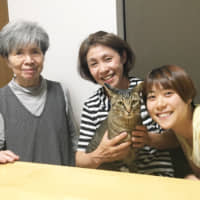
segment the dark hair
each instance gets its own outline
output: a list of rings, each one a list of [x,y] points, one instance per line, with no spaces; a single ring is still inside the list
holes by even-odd
[[[90,48],[91,47],[99,44],[104,46],[109,47],[116,51],[120,56],[122,58],[124,52],[126,53],[126,57],[127,59],[125,64],[124,65],[124,76],[128,77],[128,74],[131,69],[134,65],[135,61],[135,55],[133,51],[126,41],[125,41],[118,36],[112,33],[108,33],[103,31],[99,31],[89,35],[81,44],[81,45],[79,49],[79,54],[78,61],[79,61],[78,65],[78,69],[79,73],[82,78],[90,81],[96,83],[96,82],[93,77],[90,73],[88,66],[87,59],[87,54]]]
[[[12,21],[14,22],[10,22],[4,26],[0,32],[0,55],[4,57],[8,57],[8,56],[12,51],[30,44],[35,44],[40,48],[44,55],[45,55],[46,52],[49,46],[49,37],[46,31],[40,26],[37,23],[29,21]]]
[[[193,81],[183,68],[180,67],[175,65],[164,65],[164,66],[157,68],[153,69],[146,77],[144,81],[143,94],[143,96],[146,103],[148,93],[150,92],[153,86],[159,87],[161,86],[165,89],[172,89],[177,92],[184,102],[188,102],[189,98],[193,100],[196,95],[196,90]]]

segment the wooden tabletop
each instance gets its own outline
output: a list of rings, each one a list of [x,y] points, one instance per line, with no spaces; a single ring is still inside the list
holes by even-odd
[[[196,181],[154,176],[147,175],[131,174],[124,172],[116,172],[100,170],[69,167],[23,162],[16,162],[12,164],[4,164],[0,165],[0,199],[5,200],[74,200],[130,200],[187,200],[200,199],[200,181]]]

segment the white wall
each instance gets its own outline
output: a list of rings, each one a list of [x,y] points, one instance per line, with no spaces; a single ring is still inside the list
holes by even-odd
[[[46,55],[46,57],[43,74],[45,78],[62,82],[70,91],[71,99],[73,108],[78,125],[79,123],[83,101],[95,90],[97,86],[80,78],[77,72],[77,61],[78,49],[82,41],[89,34],[96,31],[101,30],[117,33],[116,0],[55,0],[57,1],[49,0],[8,0],[9,16],[10,21],[17,19],[23,19],[37,21],[40,25],[44,27],[49,34],[50,38],[50,48]]]

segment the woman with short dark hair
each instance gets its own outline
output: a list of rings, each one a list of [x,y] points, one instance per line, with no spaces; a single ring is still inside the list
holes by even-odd
[[[186,177],[192,179],[200,178],[200,126],[199,128],[200,120],[199,122],[200,114],[200,105],[194,105],[193,100],[196,95],[196,90],[194,86],[193,81],[183,68],[175,65],[166,65],[161,67],[154,69],[149,73],[145,79],[144,84],[144,88],[143,92],[148,110],[152,118],[164,129],[169,130],[173,130],[179,142],[192,169],[194,174]]]
[[[160,151],[156,148],[164,149],[167,145],[167,140],[162,146],[157,142],[160,134],[154,134],[159,132],[159,129],[149,116],[144,104],[141,107],[141,115],[144,126],[136,126],[137,130],[132,131],[132,141],[120,143],[128,134],[124,132],[114,138],[109,140],[106,131],[102,140],[96,149],[90,153],[86,153],[86,149],[93,136],[95,135],[97,129],[107,117],[110,107],[110,100],[103,86],[105,82],[114,88],[125,89],[130,89],[141,83],[141,79],[129,75],[130,70],[133,68],[135,61],[135,55],[128,44],[117,35],[103,31],[99,31],[89,35],[81,44],[79,51],[79,65],[78,67],[81,77],[101,86],[95,93],[84,102],[81,118],[80,129],[80,133],[78,145],[78,149],[76,153],[76,165],[80,167],[97,168],[102,164],[106,162],[110,162],[122,159],[128,154],[131,145],[135,148],[139,148],[138,159],[135,161],[137,166],[137,173],[151,174],[165,176],[174,176],[174,171],[169,152],[165,150]]]

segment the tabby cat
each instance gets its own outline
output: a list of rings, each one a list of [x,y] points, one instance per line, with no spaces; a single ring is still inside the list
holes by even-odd
[[[110,99],[111,107],[110,111],[109,111],[107,119],[103,121],[90,142],[86,150],[87,153],[94,151],[98,146],[103,137],[106,130],[108,130],[108,138],[110,139],[118,135],[122,132],[127,132],[128,134],[124,141],[131,140],[131,132],[135,129],[136,125],[141,125],[142,121],[140,115],[140,110],[141,100],[140,93],[142,89],[143,83],[139,84],[132,89],[123,90],[112,88],[107,84],[103,85]],[[125,164],[126,168],[127,166],[126,171],[130,171],[132,172],[136,170],[134,160],[136,156],[136,150],[132,148],[130,154],[124,160],[107,163],[102,164],[99,168],[119,171],[123,171]]]

